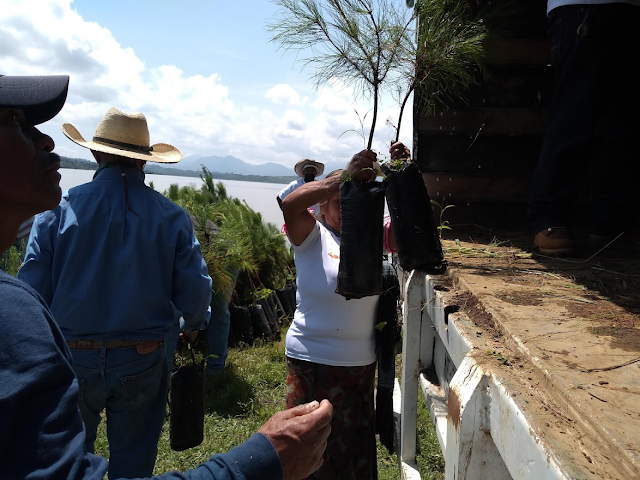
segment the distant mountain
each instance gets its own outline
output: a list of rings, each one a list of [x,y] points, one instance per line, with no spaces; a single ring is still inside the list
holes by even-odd
[[[221,172],[211,170],[214,180],[231,180],[268,183],[287,184],[298,177],[291,175],[278,176],[264,175],[249,175]],[[154,174],[194,177],[199,178],[202,172],[198,163],[197,170],[188,170],[175,167],[181,164],[169,164],[165,165],[158,163],[154,163],[148,162],[145,167],[145,173]],[[97,162],[76,158],[61,157],[61,168],[92,170],[97,170]]]
[[[292,168],[271,162],[254,165],[232,156],[207,156],[191,155],[186,157],[179,164],[170,164],[148,163],[145,168],[146,173],[151,173],[199,177],[201,170],[200,165],[205,165],[210,171],[230,175],[223,177],[217,176],[217,178],[235,179],[239,180],[256,181],[253,177],[268,177],[273,178],[261,180],[278,183],[287,183],[296,177]],[[82,159],[61,157],[61,168],[97,169],[96,162]],[[346,160],[344,163],[332,162],[325,163],[325,169],[323,177],[334,169],[343,168],[346,164]],[[244,179],[232,175],[242,175],[252,177]]]
[[[183,157],[182,163],[192,163],[196,160],[203,157],[202,156],[202,155],[193,154],[185,157]]]
[[[207,156],[203,157],[193,156],[189,156],[180,163],[178,168],[193,170],[198,170],[202,164],[210,170],[218,172],[239,174],[246,175],[271,176],[290,176],[293,174],[292,169],[279,164],[271,162],[255,165],[247,163],[242,160],[232,156]]]
[[[72,158],[60,156],[61,168],[79,169],[88,170],[96,170],[98,166],[96,162],[78,158]]]

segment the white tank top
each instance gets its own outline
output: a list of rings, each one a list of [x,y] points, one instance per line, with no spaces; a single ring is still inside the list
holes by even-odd
[[[289,329],[286,338],[286,355],[292,358],[322,364],[336,366],[362,366],[372,364],[375,360],[374,317],[379,296],[372,296],[359,299],[346,300],[343,296],[335,293],[339,266],[340,246],[340,239],[316,221],[316,226],[300,246],[293,246],[297,277],[297,306],[292,324]]]
[[[549,14],[553,9],[561,6],[574,5],[598,5],[614,3],[622,3],[640,6],[640,0],[547,0],[547,14]]]

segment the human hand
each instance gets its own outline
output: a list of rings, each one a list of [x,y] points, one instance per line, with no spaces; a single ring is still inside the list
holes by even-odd
[[[400,159],[405,158],[410,158],[410,152],[409,148],[405,146],[402,142],[396,142],[391,145],[389,151],[392,160]]]
[[[275,414],[257,431],[266,436],[274,446],[280,459],[283,470],[283,479],[288,480],[297,480],[305,478],[315,471],[322,465],[328,437],[331,430],[330,424],[332,416],[333,408],[328,400],[323,400],[319,405],[317,401],[301,405]]]
[[[370,182],[375,180],[376,175],[373,164],[377,159],[375,152],[371,150],[362,150],[362,151],[354,155],[346,167],[347,170],[354,180],[365,182]]]
[[[188,343],[194,343],[198,335],[199,330],[194,330],[196,331],[188,332],[184,332],[180,333],[180,338],[184,341]]]

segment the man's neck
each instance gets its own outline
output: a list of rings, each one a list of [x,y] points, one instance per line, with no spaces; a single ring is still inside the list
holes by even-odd
[[[99,167],[105,167],[103,168],[114,167],[118,167],[135,169],[137,171],[143,171],[143,166],[139,162],[124,160],[120,161],[98,162]]]
[[[8,211],[4,208],[0,206],[0,254],[9,249],[14,243],[17,237],[20,225],[29,217],[12,211]]]

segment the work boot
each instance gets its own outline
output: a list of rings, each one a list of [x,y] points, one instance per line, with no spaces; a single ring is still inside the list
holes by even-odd
[[[568,229],[564,227],[549,227],[537,233],[534,238],[534,245],[541,254],[552,256],[570,256],[576,254],[577,246],[574,240],[570,237]]]

